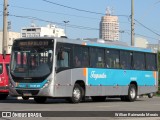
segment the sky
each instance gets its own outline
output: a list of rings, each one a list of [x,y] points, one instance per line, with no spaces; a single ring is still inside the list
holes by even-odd
[[[131,0],[8,0],[8,13],[9,11],[8,21],[11,21],[11,31],[20,32],[23,27],[30,27],[33,21],[37,26],[45,26],[50,23],[53,23],[60,27],[65,29],[65,25],[63,21],[69,21],[66,26],[66,33],[68,37],[73,39],[80,38],[99,38],[99,25],[101,17],[105,15],[106,9],[109,6],[112,11],[112,15],[117,15],[119,19],[119,24],[121,33],[120,34],[120,41],[126,42],[130,45],[131,37],[131,21],[130,17],[131,13]],[[134,8],[135,28],[135,37],[140,37],[144,38],[148,40],[150,44],[156,44],[160,38],[160,0],[134,0]],[[0,30],[4,29],[3,28],[3,18],[2,14],[3,8],[3,4],[4,0],[0,0]]]

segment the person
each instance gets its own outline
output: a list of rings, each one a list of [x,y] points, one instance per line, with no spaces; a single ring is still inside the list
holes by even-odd
[[[88,62],[88,57],[86,56],[83,57],[82,65],[83,67],[87,67],[89,63],[88,64],[89,60]]]
[[[100,67],[104,67],[103,57],[102,59],[102,57],[98,57],[97,65],[95,66]]]
[[[75,67],[80,67],[81,65],[81,63],[78,57],[79,56],[75,56],[75,60],[74,58],[75,62]]]
[[[36,61],[34,56],[31,56],[31,64],[30,64],[32,69],[36,68]]]
[[[124,69],[126,68],[126,64],[125,61],[122,61],[121,64],[121,68]]]
[[[31,56],[31,66],[35,66],[35,60],[33,56]]]

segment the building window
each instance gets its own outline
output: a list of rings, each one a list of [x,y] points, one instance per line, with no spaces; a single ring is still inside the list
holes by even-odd
[[[26,37],[26,33],[22,33],[22,37]]]

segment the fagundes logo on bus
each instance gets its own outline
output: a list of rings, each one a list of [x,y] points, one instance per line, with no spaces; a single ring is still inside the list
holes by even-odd
[[[90,78],[94,78],[96,80],[102,78],[107,78],[107,76],[104,72],[100,74],[96,73],[95,71],[91,71],[91,73]]]

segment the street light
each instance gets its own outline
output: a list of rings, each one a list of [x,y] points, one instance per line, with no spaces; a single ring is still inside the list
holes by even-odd
[[[63,21],[65,24],[65,36],[66,34],[66,27],[67,23],[71,22],[69,21]]]

